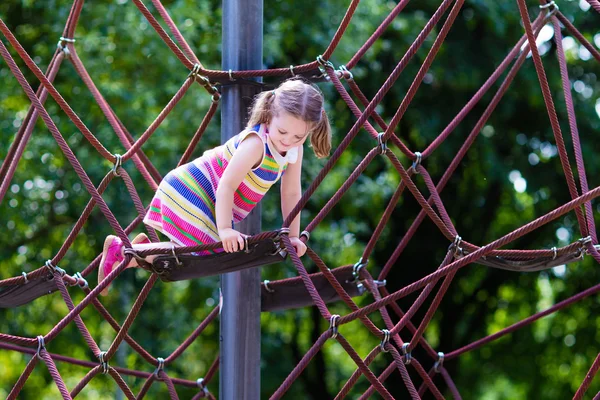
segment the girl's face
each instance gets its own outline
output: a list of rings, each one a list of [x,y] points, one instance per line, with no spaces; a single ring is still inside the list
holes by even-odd
[[[310,126],[305,121],[294,116],[284,111],[280,111],[277,115],[273,116],[268,128],[270,138],[279,153],[284,153],[294,147],[302,146],[309,134]]]

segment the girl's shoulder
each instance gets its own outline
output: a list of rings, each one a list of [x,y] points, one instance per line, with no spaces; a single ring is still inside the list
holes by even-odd
[[[266,141],[266,135],[265,130],[263,125],[259,124],[256,125],[252,127],[248,127],[238,134],[236,138],[236,147],[245,139],[251,134],[256,134],[261,140],[264,144]]]

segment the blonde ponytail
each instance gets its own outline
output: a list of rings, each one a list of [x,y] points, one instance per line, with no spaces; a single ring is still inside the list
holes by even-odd
[[[249,119],[247,124],[247,128],[251,128],[259,124],[267,124],[271,122],[272,116],[274,112],[274,103],[275,93],[276,92],[272,91],[261,92],[261,93],[257,95],[250,111]]]
[[[311,145],[315,154],[319,158],[323,158],[329,156],[331,149],[331,129],[329,121],[326,113],[324,109],[322,109],[321,118],[319,122],[315,126],[312,131],[310,139]]]

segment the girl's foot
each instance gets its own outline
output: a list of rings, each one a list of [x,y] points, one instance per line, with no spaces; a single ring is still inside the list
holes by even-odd
[[[106,276],[110,274],[116,266],[124,260],[123,249],[124,245],[119,237],[110,234],[105,240],[103,250],[103,252],[98,272],[98,285],[104,280]],[[139,233],[133,240],[131,244],[150,243],[150,241],[144,233]],[[109,285],[99,293],[103,296],[108,295]]]

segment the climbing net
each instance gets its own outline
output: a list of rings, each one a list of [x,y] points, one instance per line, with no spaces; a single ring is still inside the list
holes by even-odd
[[[75,0],[56,50],[45,73],[40,70],[4,22],[0,19],[0,31],[41,84],[37,92],[33,90],[4,44],[0,40],[0,53],[32,104],[1,167],[0,200],[4,198],[37,119],[41,117],[91,197],[81,216],[57,253],[39,269],[0,282],[0,288],[32,290],[36,282],[51,280],[70,310],[49,332],[34,338],[0,333],[0,348],[33,355],[7,398],[16,399],[40,359],[46,365],[62,396],[67,399],[77,396],[94,377],[101,373],[110,375],[128,398],[143,398],[155,380],[165,383],[172,398],[178,398],[176,385],[199,388],[195,398],[215,398],[206,388],[218,369],[218,356],[201,379],[196,381],[171,378],[164,368],[176,360],[217,317],[220,308],[215,307],[182,344],[165,359],[151,356],[128,332],[159,275],[152,273],[121,326],[98,299],[98,294],[123,271],[134,255],[129,251],[123,263],[93,290],[89,287],[85,278],[99,267],[100,255],[81,272],[70,275],[58,266],[96,206],[128,248],[132,246],[127,235],[139,226],[146,210],[129,175],[121,165],[131,160],[148,185],[155,190],[162,177],[141,148],[192,86],[198,82],[212,98],[211,106],[178,164],[187,162],[217,110],[220,98],[218,84],[260,77],[316,76],[331,83],[357,119],[351,128],[278,231],[265,232],[250,239],[250,243],[266,238],[280,238],[312,302],[329,325],[271,397],[281,398],[329,338],[337,341],[356,364],[357,368],[335,398],[344,398],[362,375],[371,385],[360,398],[368,398],[375,392],[387,399],[393,398],[384,385],[393,371],[398,370],[412,398],[420,398],[428,390],[437,400],[444,397],[433,379],[438,373],[455,399],[461,396],[443,364],[599,291],[598,284],[502,330],[446,354],[437,351],[428,343],[423,334],[459,269],[473,262],[516,271],[534,271],[577,260],[589,255],[600,263],[591,200],[600,195],[600,187],[590,190],[587,182],[562,42],[561,24],[600,62],[600,54],[560,11],[555,2],[541,1],[539,14],[532,22],[524,0],[517,2],[525,33],[483,85],[435,140],[420,152],[412,150],[394,133],[434,60],[465,1],[444,0],[373,98],[368,100],[350,72],[409,1],[401,0],[372,35],[346,64],[336,69],[330,59],[351,21],[359,2],[353,0],[328,47],[315,61],[302,65],[264,70],[222,71],[205,69],[159,0],[151,0],[167,27],[168,32],[140,0],[131,0],[181,63],[191,71],[184,83],[144,133],[136,140],[127,130],[95,85],[78,55],[74,35],[84,1]],[[571,199],[567,203],[486,245],[477,245],[462,239],[447,212],[440,194],[524,63],[529,53],[534,62]],[[312,232],[377,156],[381,155],[389,161],[401,179],[359,261],[354,265],[344,266],[373,297],[371,304],[359,308],[337,276],[310,246],[307,253],[336,294],[352,311],[345,315],[332,314],[290,242],[285,229],[302,209],[358,133],[363,127],[373,139],[373,147],[334,195],[302,232],[302,240],[308,241]],[[381,283],[426,217],[432,221],[448,241],[450,247],[436,271],[392,293]],[[64,59],[69,60],[92,94],[126,151],[121,155],[110,153],[87,127],[55,88],[53,82]],[[535,41],[542,27],[548,22],[553,26],[575,156],[578,182],[573,173],[544,68]],[[44,107],[49,94],[99,154],[115,165],[98,186],[94,185]],[[410,192],[422,209],[375,279],[366,267],[375,245],[405,189]],[[435,184],[423,163],[445,140],[507,70],[505,78],[440,180]],[[500,250],[508,244],[574,209],[582,238],[564,247],[538,250]],[[409,62],[448,10],[448,15],[423,63],[391,121],[387,124],[375,110],[390,90]],[[90,362],[51,353],[46,348],[73,320],[98,362]],[[139,215],[127,227],[121,226],[101,195],[115,178],[122,178]],[[81,316],[82,311],[91,305],[99,311],[117,333],[107,350],[103,351],[90,334]],[[341,326],[357,319],[380,341],[365,358],[361,358],[342,333]],[[154,368],[153,373],[110,366],[110,362],[123,340]],[[91,368],[82,381],[69,391],[56,366],[56,360]],[[600,366],[600,353],[595,359],[573,398],[582,399]],[[392,360],[378,377],[369,367],[380,353],[390,353]],[[121,375],[130,375],[147,379],[136,396]],[[398,304],[399,300],[418,290],[420,295],[406,312]],[[434,297],[418,326],[411,320],[430,295]],[[68,286],[79,286],[86,296],[74,305]],[[178,254],[219,247],[215,244],[176,249]],[[387,144],[391,142],[410,161],[407,169]],[[411,354],[418,345],[431,359],[419,360]],[[369,315],[378,312],[386,327],[377,327]],[[421,178],[429,193],[424,195],[414,183]],[[272,292],[280,283],[272,282],[262,288]],[[599,13],[599,0],[586,0]],[[416,386],[409,368],[420,378],[420,386]],[[411,334],[410,340],[399,335],[404,328]],[[160,254],[160,250],[149,250],[137,255]],[[156,233],[149,230],[152,242],[159,241]],[[14,301],[22,303],[34,299],[26,296]]]

